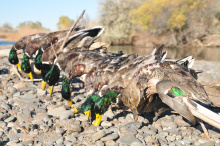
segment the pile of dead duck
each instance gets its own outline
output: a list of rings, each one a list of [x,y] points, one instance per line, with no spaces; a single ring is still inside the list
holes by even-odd
[[[154,111],[155,115],[154,120],[166,110],[171,109],[177,112],[193,124],[197,123],[195,117],[196,117],[220,129],[220,116],[198,104],[198,102],[210,105],[212,104],[201,84],[197,82],[197,71],[192,69],[194,62],[194,58],[190,56],[174,61],[169,61],[166,59],[167,51],[163,52],[164,44],[156,49],[152,50],[151,54],[144,56],[139,56],[135,54],[127,54],[122,52],[114,53],[108,52],[106,48],[101,45],[92,50],[90,48],[103,32],[104,28],[100,26],[90,28],[86,28],[78,26],[71,30],[69,37],[65,38],[68,32],[67,30],[52,32],[47,34],[43,33],[26,36],[17,41],[12,48],[9,54],[9,62],[13,65],[17,65],[19,70],[28,74],[31,80],[34,81],[31,66],[29,61],[34,60],[35,67],[41,72],[42,80],[42,90],[44,90],[47,83],[50,88],[50,94],[53,94],[53,86],[55,86],[62,75],[63,80],[61,93],[63,98],[67,100],[69,105],[73,107],[71,92],[72,88],[70,82],[76,77],[84,76],[83,81],[87,98],[83,104],[72,109],[76,113],[80,112],[85,114],[90,121],[92,114],[96,116],[94,126],[99,126],[103,115],[108,109],[110,105],[115,104],[119,106],[123,105],[130,108],[136,121],[139,113],[150,112]],[[21,64],[19,64],[19,59],[16,52],[22,49],[24,52]]]

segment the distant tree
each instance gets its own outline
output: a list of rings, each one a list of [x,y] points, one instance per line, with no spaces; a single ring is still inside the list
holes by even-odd
[[[67,29],[71,27],[71,26],[74,22],[75,21],[71,19],[66,16],[62,16],[59,18],[59,22],[57,24],[58,29],[61,30]]]
[[[109,41],[114,41],[116,40],[120,42],[130,37],[134,29],[134,25],[133,25],[132,21],[129,16],[129,13],[132,9],[137,8],[137,7],[140,2],[141,1],[127,0],[104,0],[100,2],[100,21],[102,25],[103,25],[105,29],[105,33],[103,35],[104,40]]]
[[[20,28],[29,27],[27,28],[38,29],[46,29],[42,26],[41,22],[38,21],[34,22],[30,21],[26,21],[21,23],[20,23],[18,27]]]
[[[216,0],[145,0],[138,8],[131,11],[130,15],[132,18],[134,24],[141,25],[144,29],[156,34],[160,34],[167,31],[175,32],[177,37],[177,41],[181,43],[190,39],[200,37],[206,34],[210,33],[213,21],[215,14],[214,9]]]
[[[4,23],[0,28],[0,32],[13,32],[14,30],[9,23]]]

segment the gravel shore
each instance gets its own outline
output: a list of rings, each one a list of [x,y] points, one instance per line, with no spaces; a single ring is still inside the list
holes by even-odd
[[[178,114],[172,111],[164,113],[156,122],[152,122],[154,115],[150,113],[147,113],[138,117],[138,121],[134,122],[132,113],[128,110],[125,110],[121,107],[114,106],[103,115],[101,126],[97,127],[92,126],[92,123],[86,120],[86,116],[83,114],[75,114],[68,109],[76,107],[85,101],[84,90],[81,86],[81,83],[74,81],[72,85],[79,90],[73,91],[72,96],[74,103],[72,107],[67,106],[67,103],[61,97],[60,91],[62,87],[60,83],[55,87],[52,97],[49,96],[49,88],[43,92],[41,89],[41,82],[23,82],[10,70],[12,67],[9,63],[6,57],[0,59],[0,79],[1,83],[0,88],[0,145],[23,146],[31,145],[38,146],[67,145],[65,146],[78,145],[97,145],[101,146],[108,145],[130,145],[134,146],[151,145],[167,145],[171,146],[188,145],[198,145],[205,146],[220,145],[220,130],[213,127],[208,124],[204,123],[210,136],[210,139],[206,138],[200,125],[191,125]],[[220,86],[220,62],[196,61],[193,69],[203,70],[204,72],[199,75],[199,80],[205,87],[208,94],[216,106],[220,106],[220,92],[219,94]],[[212,109],[219,114],[220,112],[220,108],[216,107]]]

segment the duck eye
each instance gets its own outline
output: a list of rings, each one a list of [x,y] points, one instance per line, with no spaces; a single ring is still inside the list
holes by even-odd
[[[178,96],[182,96],[186,94],[179,89],[180,88],[174,87],[173,88],[172,87],[168,93],[169,94],[174,94]]]

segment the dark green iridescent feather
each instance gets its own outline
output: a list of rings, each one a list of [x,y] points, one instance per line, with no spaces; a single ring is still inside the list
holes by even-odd
[[[77,108],[78,111],[82,113],[90,110],[93,110],[93,108],[95,104],[95,103],[99,98],[100,100],[100,96],[98,95],[91,95],[93,96],[88,97],[84,103]]]
[[[31,67],[29,61],[29,57],[26,55],[28,54],[24,54],[21,65],[21,70],[26,73],[30,73],[31,71]]]
[[[53,86],[58,82],[60,74],[60,71],[57,65],[53,65],[49,71],[45,74],[44,73],[45,76],[41,78],[45,79],[43,80],[45,81],[50,85],[48,86]],[[43,74],[41,75],[43,76]]]
[[[116,99],[119,94],[119,92],[113,91],[112,91],[108,93],[98,100],[95,104],[95,105],[94,109],[96,114],[98,113],[100,115],[104,114],[108,109],[111,104],[116,103]]]
[[[42,66],[42,56],[43,52],[39,47],[38,52],[38,54],[36,56],[34,60],[35,64],[35,67],[39,70],[41,70]]]
[[[19,61],[17,56],[17,52],[14,47],[10,50],[8,61],[9,60],[10,63],[15,65],[18,64]]]
[[[62,88],[61,93],[63,98],[67,100],[69,100],[71,95],[71,91],[70,82],[69,78],[65,77],[64,78],[62,84]]]

